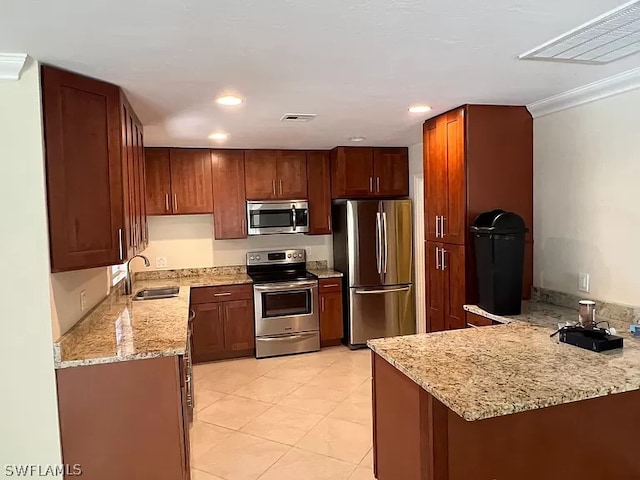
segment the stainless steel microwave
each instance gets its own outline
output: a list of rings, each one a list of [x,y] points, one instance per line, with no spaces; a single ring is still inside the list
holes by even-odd
[[[269,202],[255,201],[251,201],[247,202],[247,213],[248,235],[307,233],[309,230],[309,211],[308,202],[303,200],[295,200],[291,201],[273,201]]]

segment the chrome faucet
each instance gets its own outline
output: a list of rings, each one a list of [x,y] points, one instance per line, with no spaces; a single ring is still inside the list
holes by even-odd
[[[149,267],[150,263],[149,259],[145,255],[138,254],[129,259],[126,263],[126,274],[124,282],[124,292],[123,290],[124,295],[132,295],[132,283],[130,269],[130,265],[131,261],[137,257],[142,258],[144,261],[145,267]]]

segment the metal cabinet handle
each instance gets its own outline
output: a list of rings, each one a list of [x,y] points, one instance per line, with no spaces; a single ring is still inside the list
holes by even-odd
[[[281,178],[279,182],[280,195],[283,195],[283,181]]]
[[[439,216],[435,216],[435,237],[438,238],[439,238]]]
[[[441,238],[444,238],[445,236],[445,221],[446,217],[445,216],[441,216],[441,225],[440,230],[441,234]]]
[[[274,196],[276,196],[276,181],[274,180],[272,180],[272,191]]]
[[[169,194],[165,194],[165,211],[168,212],[170,211],[169,196]]]
[[[222,293],[216,293],[213,295],[217,297],[224,296],[229,296],[232,294],[229,292],[226,292]]]
[[[435,251],[436,269],[439,270],[441,269],[440,262],[440,248],[436,246]]]
[[[337,287],[340,285],[338,284],[327,284],[322,286],[324,287],[322,288],[326,288]]]
[[[442,260],[442,264],[441,269],[444,271],[446,268],[446,254],[447,252],[443,247],[441,251]]]
[[[369,177],[369,191],[372,192],[373,192],[373,177]]]
[[[122,262],[124,260],[123,249],[123,229],[119,227],[118,231],[119,251],[119,258]]]
[[[173,207],[175,212],[179,211],[178,210],[178,207],[177,194],[175,194],[173,195],[174,199],[174,202]]]
[[[329,232],[331,229],[331,219],[330,215],[327,215],[327,225]]]
[[[380,192],[380,177],[376,177],[376,191],[379,192]]]
[[[325,310],[325,297],[321,297],[321,311],[324,312]]]

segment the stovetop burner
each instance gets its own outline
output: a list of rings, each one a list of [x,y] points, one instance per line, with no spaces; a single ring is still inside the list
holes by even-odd
[[[247,272],[255,284],[290,282],[316,279],[316,276],[306,271],[306,255],[304,250],[300,249],[293,249],[289,250],[265,251],[247,253]]]
[[[254,284],[273,283],[281,283],[316,279],[318,277],[310,273],[305,270],[301,271],[294,270],[294,271],[273,272],[255,273],[249,273],[249,275],[252,279]]]

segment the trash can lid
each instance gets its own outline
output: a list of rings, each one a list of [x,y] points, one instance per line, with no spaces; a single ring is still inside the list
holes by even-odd
[[[499,209],[480,214],[475,220],[473,226],[469,227],[472,233],[497,234],[523,234],[529,231],[525,224],[523,219],[517,214],[513,212],[509,212]]]

